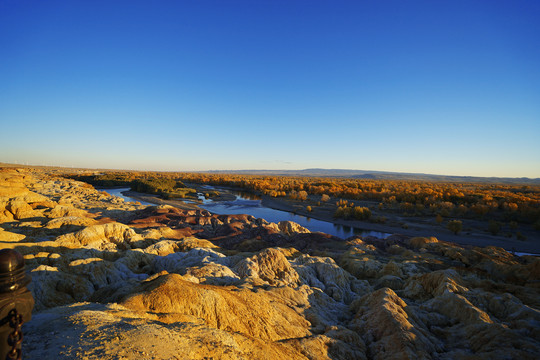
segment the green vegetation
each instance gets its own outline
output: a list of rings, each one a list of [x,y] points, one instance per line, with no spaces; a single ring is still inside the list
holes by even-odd
[[[196,193],[196,189],[186,188],[182,182],[171,179],[155,178],[140,180],[136,180],[132,181],[131,186],[134,191],[146,193],[159,195],[166,199],[182,198],[186,198],[190,194]]]
[[[156,174],[145,174],[130,172],[124,173],[110,173],[94,175],[75,175],[69,177],[76,180],[85,182],[98,187],[113,187],[120,186],[131,187],[132,190],[143,193],[159,195],[164,199],[187,198],[187,197],[196,198],[196,190],[185,186],[180,180],[165,176]]]
[[[85,182],[98,187],[127,187],[131,186],[133,179],[130,177],[122,174],[118,174],[110,173],[112,174],[90,175],[79,175],[69,176],[69,177],[79,181]]]

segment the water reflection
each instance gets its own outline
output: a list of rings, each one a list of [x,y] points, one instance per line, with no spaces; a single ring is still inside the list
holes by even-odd
[[[362,236],[374,236],[380,238],[385,238],[392,234],[367,230],[333,223],[291,213],[286,211],[276,210],[262,206],[260,197],[249,193],[226,190],[236,196],[236,199],[232,201],[214,201],[205,198],[203,194],[198,194],[199,200],[203,201],[199,206],[213,213],[225,215],[230,214],[246,214],[251,215],[257,218],[262,218],[270,222],[291,221],[297,223],[313,232],[321,232],[336,236],[344,239],[355,235]],[[130,191],[130,188],[115,188],[113,189],[99,189],[112,195],[120,197],[129,202],[139,202],[143,205],[155,205],[150,203],[138,200],[130,197],[123,194],[123,192]],[[207,189],[215,189],[208,185]]]
[[[242,191],[233,191],[235,192],[231,192],[234,194],[245,200],[261,200],[263,199],[259,196],[255,195],[254,194]]]
[[[126,196],[123,193],[131,190],[131,188],[105,188],[103,189],[98,189],[98,190],[107,192],[111,195],[119,197],[123,199],[127,202],[138,202],[142,205],[156,205],[151,203],[136,199]]]
[[[291,213],[286,211],[277,210],[262,206],[260,197],[250,194],[249,198],[245,197],[247,193],[227,190],[225,190],[237,197],[235,201],[215,202],[204,198],[201,207],[211,212],[219,214],[246,214],[251,215],[257,218],[262,218],[270,222],[292,221],[308,229],[313,232],[322,232],[336,236],[344,239],[355,235],[362,236],[374,236],[380,238],[385,238],[391,234],[335,224],[333,223]]]

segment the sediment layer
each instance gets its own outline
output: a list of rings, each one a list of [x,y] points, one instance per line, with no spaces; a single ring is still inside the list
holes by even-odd
[[[32,320],[24,326],[24,358],[137,359],[195,359],[210,358],[233,359],[437,359],[504,358],[535,359],[540,352],[540,260],[534,256],[517,257],[498,247],[466,247],[428,237],[391,236],[384,240],[354,237],[344,240],[320,233],[314,233],[291,222],[271,223],[246,215],[215,215],[200,209],[184,210],[168,206],[144,206],[107,195],[83,183],[48,175],[44,171],[6,169],[0,172],[0,248],[14,248],[23,254],[32,282],[29,286],[36,302]]]

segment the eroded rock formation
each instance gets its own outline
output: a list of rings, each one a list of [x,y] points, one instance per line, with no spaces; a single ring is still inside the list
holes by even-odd
[[[34,318],[25,328],[25,358],[136,359],[194,359],[211,358],[234,359],[469,359],[536,359],[540,351],[540,259],[533,257],[517,257],[499,248],[464,247],[430,238],[412,238],[392,236],[384,240],[355,237],[343,240],[321,233],[313,233],[291,222],[274,224],[246,215],[215,215],[203,210],[183,210],[168,206],[143,206],[110,196],[82,183],[51,176],[38,171],[4,169],[0,174],[0,247],[16,249],[24,254],[32,281],[30,288],[36,300]]]

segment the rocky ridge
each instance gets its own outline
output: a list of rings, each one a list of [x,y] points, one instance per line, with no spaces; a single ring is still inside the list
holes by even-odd
[[[215,215],[203,210],[182,210],[168,206],[144,206],[107,195],[83,183],[51,176],[41,171],[5,169],[0,172],[0,248],[14,248],[23,254],[32,280],[30,287],[36,302],[32,321],[24,325],[25,340],[24,349],[25,358],[60,359],[197,359],[210,358],[233,359],[471,359],[535,359],[540,352],[540,259],[533,257],[516,257],[500,248],[464,247],[430,238],[411,238],[395,235],[384,240],[354,237],[345,241],[322,233],[312,233],[294,223],[286,222],[275,224],[246,215]]]

